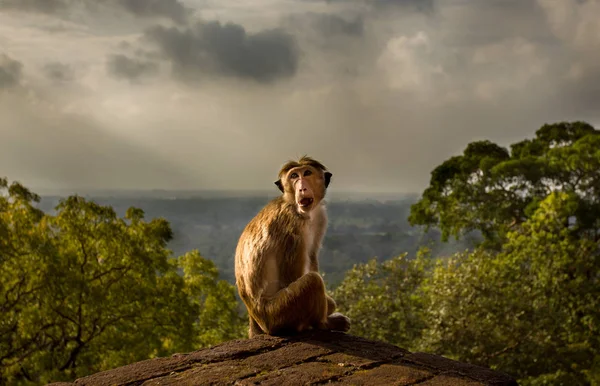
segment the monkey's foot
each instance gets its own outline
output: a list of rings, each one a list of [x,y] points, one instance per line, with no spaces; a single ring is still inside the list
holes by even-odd
[[[313,326],[307,323],[302,323],[304,324],[301,324],[296,327],[296,331],[300,333],[301,332],[305,331],[309,331],[313,329]]]
[[[346,332],[350,329],[350,319],[346,316],[338,312],[335,312],[327,317],[327,327],[331,330]]]

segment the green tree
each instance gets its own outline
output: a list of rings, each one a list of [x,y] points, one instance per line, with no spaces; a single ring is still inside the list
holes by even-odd
[[[450,158],[432,172],[431,182],[419,201],[411,207],[410,223],[439,228],[445,241],[451,236],[458,238],[470,232],[480,233],[485,240],[475,250],[437,259],[433,268],[425,265],[423,271],[410,269],[410,261],[400,265],[398,259],[379,264],[374,261],[351,270],[336,294],[346,312],[353,317],[353,332],[420,350],[431,351],[463,361],[491,367],[511,373],[524,385],[600,385],[600,209],[600,132],[584,122],[562,123],[542,126],[534,138],[513,144],[509,151],[489,141],[470,143],[462,155]],[[401,303],[397,299],[410,299],[415,296],[412,303]]]
[[[536,133],[536,137],[513,144],[510,151],[489,141],[470,142],[462,155],[452,157],[433,170],[429,187],[424,191],[420,200],[412,206],[409,221],[412,225],[437,226],[442,232],[443,240],[448,240],[449,236],[459,237],[471,231],[481,232],[485,240],[485,245],[499,249],[511,229],[527,220],[544,198],[554,191],[572,192],[578,199],[578,211],[573,214],[579,225],[578,230],[584,237],[600,238],[600,151],[600,132],[585,122],[563,122],[543,125]]]
[[[417,254],[416,259],[408,259],[406,254],[381,262],[373,259],[364,264],[358,264],[348,271],[343,281],[333,292],[333,297],[337,302],[339,310],[352,320],[350,333],[373,339],[389,342],[410,349],[414,348],[418,342],[425,326],[423,299],[421,291],[421,285],[427,273],[430,262],[427,251],[424,249]]]
[[[228,340],[247,337],[247,317],[240,314],[237,300],[235,287],[224,280],[218,280],[219,273],[214,263],[210,260],[204,259],[196,250],[183,255],[179,259],[179,265],[183,271],[183,276],[186,283],[185,293],[200,312],[195,324],[198,333],[197,337],[198,345],[203,347],[213,345]]]
[[[189,351],[237,335],[241,330],[233,286],[219,280],[213,263],[204,259],[195,251],[173,259],[166,245],[173,235],[168,222],[160,218],[145,222],[143,210],[133,208],[128,209],[124,218],[119,218],[111,207],[103,206],[74,195],[60,202],[55,216],[46,215],[34,207],[39,198],[18,183],[10,184],[2,178],[0,186],[5,193],[0,199],[0,302],[0,378],[9,384],[38,383],[66,380],[148,358],[167,355],[176,351]],[[219,325],[211,324],[209,318],[217,318]]]
[[[517,229],[507,234],[507,241],[499,254],[479,249],[472,253],[457,254],[453,258],[439,261],[427,286],[427,330],[424,335],[423,349],[446,355],[463,361],[484,365],[511,373],[524,385],[579,385],[600,384],[598,369],[600,358],[600,253],[596,241],[578,237],[578,225],[564,227],[569,218],[580,211],[580,196],[564,193],[553,193],[541,202],[534,214]]]

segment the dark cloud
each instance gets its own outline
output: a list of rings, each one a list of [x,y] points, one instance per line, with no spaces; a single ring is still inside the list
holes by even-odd
[[[335,35],[363,36],[364,31],[364,21],[362,17],[355,17],[351,21],[336,15],[326,14],[315,14],[312,20],[312,23],[315,29],[328,36]]]
[[[434,9],[435,0],[299,0],[306,2],[324,2],[332,4],[359,5],[364,5],[370,7],[377,8],[400,7],[408,8],[424,12],[428,12]]]
[[[67,0],[4,0],[0,2],[0,9],[16,10],[20,10],[30,12],[37,12],[51,14],[61,10],[66,9],[69,4]]]
[[[71,66],[58,62],[51,62],[44,65],[43,70],[44,74],[50,79],[57,82],[68,82],[74,80],[75,76],[74,72]]]
[[[176,22],[181,23],[185,22],[190,9],[186,8],[180,0],[2,0],[0,3],[0,9],[15,10],[30,12],[35,12],[49,14],[59,14],[68,11],[71,7],[84,6],[93,11],[99,5],[107,5],[122,9],[133,15],[141,17],[163,17],[171,19]]]
[[[294,37],[280,29],[264,30],[253,34],[247,33],[244,27],[233,23],[223,24],[219,22],[200,22],[193,26],[183,29],[156,26],[146,31],[145,38],[158,46],[163,56],[172,63],[174,75],[193,78],[212,74],[249,79],[264,83],[271,82],[280,79],[292,77],[297,71],[299,56],[299,50]]]
[[[576,76],[568,76],[561,81],[555,84],[555,90],[553,94],[553,112],[565,115],[577,117],[582,120],[587,120],[591,122],[600,122],[600,109],[598,109],[600,102],[600,64],[596,64],[584,69]]]
[[[544,45],[556,43],[548,24],[544,13],[537,1],[509,0],[487,0],[483,2],[462,3],[458,2],[439,3],[438,10],[443,10],[445,15],[440,17],[442,24],[439,30],[445,33],[445,43],[452,44],[463,47],[483,45],[503,41],[510,38],[519,37]]]
[[[296,37],[299,45],[306,54],[302,56],[302,68],[314,76],[320,76],[327,82],[350,78],[354,79],[365,71],[375,61],[381,50],[383,44],[374,39],[372,25],[368,15],[351,10],[343,10],[338,13],[319,13],[315,12],[295,13],[284,18],[282,23],[286,25],[286,29]]]
[[[129,57],[122,54],[116,54],[108,57],[107,64],[107,71],[112,75],[117,78],[132,80],[137,80],[144,76],[155,74],[158,70],[158,66],[156,63],[144,60]]]
[[[435,0],[354,0],[356,1],[360,1],[368,5],[376,7],[404,7],[423,12],[428,12],[433,10],[434,6]],[[342,1],[340,0],[326,0],[330,2],[335,1]]]
[[[180,1],[176,0],[115,0],[118,4],[131,13],[143,17],[167,17],[177,22],[182,23],[186,21],[187,14],[190,10],[185,7]]]
[[[23,65],[18,61],[11,59],[8,55],[4,54],[0,54],[0,89],[13,87],[19,84],[22,72]]]

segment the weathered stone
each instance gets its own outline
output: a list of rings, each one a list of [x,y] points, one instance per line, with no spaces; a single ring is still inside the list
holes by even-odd
[[[477,381],[457,375],[446,374],[442,374],[442,375],[434,377],[420,384],[420,385],[425,386],[481,386],[488,385],[485,383],[481,383]]]
[[[189,385],[222,385],[231,384],[237,380],[254,375],[261,370],[255,367],[250,367],[239,360],[234,360],[197,366],[183,372],[176,373],[166,376],[149,380],[143,383],[144,386]]]
[[[370,340],[338,332],[313,331],[292,337],[273,337],[264,335],[251,339],[230,341],[213,347],[185,354],[176,354],[170,357],[147,360],[81,378],[72,383],[56,383],[52,386],[99,385],[231,385],[235,384],[244,385],[294,385],[332,383],[348,385],[413,385],[463,385],[467,386],[484,385],[516,385],[515,381],[506,374],[481,367],[458,362],[438,356],[422,353],[411,353],[394,345]]]
[[[317,359],[317,361],[324,361],[336,364],[340,366],[351,366],[359,368],[368,367],[372,366],[376,364],[382,360],[380,359],[371,359],[364,357],[342,353],[337,352],[333,354],[324,356]]]
[[[341,384],[346,385],[411,385],[436,376],[435,373],[426,369],[420,368],[410,364],[403,363],[398,360],[389,364],[383,364],[377,367],[367,370],[358,371],[347,377],[340,379]]]
[[[351,372],[350,369],[328,363],[306,362],[290,367],[275,371],[259,377],[244,380],[238,383],[241,385],[271,385],[275,386],[286,385],[292,386],[309,384],[319,382],[325,382]]]
[[[424,365],[444,371],[452,371],[476,380],[482,381],[490,385],[506,385],[506,382],[509,377],[504,373],[487,368],[465,363],[458,362],[447,358],[425,353],[418,352],[406,356],[404,359],[413,363]],[[516,385],[516,382],[508,384]]]

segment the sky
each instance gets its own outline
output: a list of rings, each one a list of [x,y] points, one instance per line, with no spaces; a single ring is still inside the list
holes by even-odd
[[[545,123],[581,120],[600,127],[600,0],[66,0],[0,0],[0,175],[35,189],[204,189],[273,190],[278,169],[286,161],[308,154],[322,161],[334,175],[330,187],[340,191],[417,193],[428,185],[431,170],[449,157],[461,153],[469,142],[486,138],[503,146],[530,137]]]

